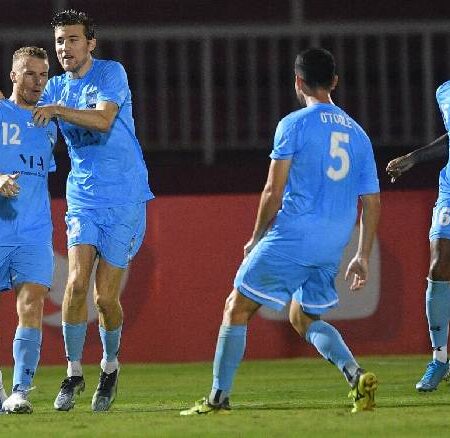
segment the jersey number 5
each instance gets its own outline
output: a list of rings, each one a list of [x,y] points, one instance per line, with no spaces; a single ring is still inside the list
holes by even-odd
[[[20,129],[19,125],[15,124],[9,124],[5,122],[2,122],[2,144],[5,145],[20,145],[21,141],[19,137],[20,133]]]
[[[333,158],[338,158],[340,161],[340,166],[336,168],[329,166],[326,173],[329,178],[335,181],[338,181],[346,177],[348,173],[350,165],[350,161],[349,156],[347,150],[340,146],[343,143],[349,143],[349,134],[347,133],[333,131],[331,134],[330,147],[330,156]]]

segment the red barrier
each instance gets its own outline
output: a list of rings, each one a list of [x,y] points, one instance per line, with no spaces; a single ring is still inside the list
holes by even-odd
[[[231,288],[233,278],[241,259],[242,249],[253,227],[259,195],[161,197],[148,205],[148,231],[142,248],[130,267],[122,295],[125,317],[121,356],[123,362],[199,361],[212,359],[224,301]],[[436,195],[433,191],[389,192],[383,194],[382,216],[378,235],[380,276],[370,280],[381,289],[375,291],[379,296],[370,315],[362,318],[333,321],[356,354],[423,353],[429,350],[428,332],[424,312],[424,292],[429,253],[427,236],[432,206]],[[60,306],[66,274],[66,260],[64,215],[65,203],[56,199],[53,203],[55,231],[55,250],[58,254],[58,267],[54,288],[46,305],[42,356],[41,363],[49,364],[64,363],[64,352],[60,326]],[[288,357],[316,354],[314,350],[298,337],[286,321],[269,320],[258,314],[250,324],[246,358],[265,358]],[[16,323],[13,293],[0,295],[0,364],[11,364],[11,345]],[[94,310],[91,304],[88,338],[84,353],[84,363],[100,361],[101,350]]]

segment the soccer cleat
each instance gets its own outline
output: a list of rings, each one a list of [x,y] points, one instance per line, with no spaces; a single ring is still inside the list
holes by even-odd
[[[83,376],[73,376],[67,378],[63,380],[60,390],[54,402],[54,409],[62,411],[69,411],[74,407],[75,403],[75,397],[85,390],[85,382]]]
[[[202,414],[226,414],[230,413],[231,409],[230,403],[228,398],[224,399],[224,400],[221,404],[217,405],[210,404],[207,397],[202,398],[202,399],[195,402],[194,406],[189,409],[181,411],[180,414],[182,416],[188,416]]]
[[[375,392],[378,387],[378,382],[376,377],[374,373],[370,372],[362,372],[358,377],[357,382],[353,388],[350,391],[348,395],[349,398],[353,399],[353,407],[351,412],[355,413],[363,411],[371,411],[375,406]]]
[[[101,372],[98,386],[93,396],[92,401],[92,410],[95,412],[104,411],[108,411],[110,407],[114,401],[117,393],[118,379],[119,369],[116,369],[115,371],[109,374]]]
[[[2,408],[3,412],[7,413],[22,414],[32,414],[33,410],[31,403],[27,400],[28,391],[13,391],[11,395],[2,403]]]
[[[436,390],[439,384],[446,376],[449,371],[449,362],[444,363],[435,359],[428,363],[428,364],[424,374],[420,381],[416,385],[416,389],[420,392],[430,392]]]

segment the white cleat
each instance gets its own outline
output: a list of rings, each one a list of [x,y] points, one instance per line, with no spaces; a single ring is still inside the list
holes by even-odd
[[[14,391],[2,404],[2,409],[5,413],[26,414],[30,414],[34,411],[31,404],[27,398],[27,393],[24,391]]]
[[[0,370],[0,411],[1,413],[3,403],[8,397],[5,390],[3,386],[2,378],[2,374]]]

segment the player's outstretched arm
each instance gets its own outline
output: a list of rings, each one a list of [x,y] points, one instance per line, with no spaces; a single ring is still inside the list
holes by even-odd
[[[254,247],[263,236],[274,219],[281,206],[283,195],[291,164],[291,159],[281,160],[272,159],[270,166],[267,181],[261,196],[256,220],[253,233],[251,238],[244,247],[244,257],[247,256]]]
[[[386,168],[387,172],[391,178],[391,182],[394,183],[396,179],[415,165],[419,163],[441,158],[445,157],[448,153],[448,132],[432,142],[411,152],[411,153],[405,155],[397,158],[389,162]]]
[[[380,216],[380,193],[361,195],[362,207],[362,211],[360,219],[360,228],[358,249],[356,254],[350,262],[345,275],[345,279],[350,281],[350,290],[358,290],[364,287],[367,281],[368,275],[368,262]]]
[[[0,174],[0,196],[9,198],[17,196],[19,194],[20,188],[16,181],[19,177],[19,173],[14,174]]]

